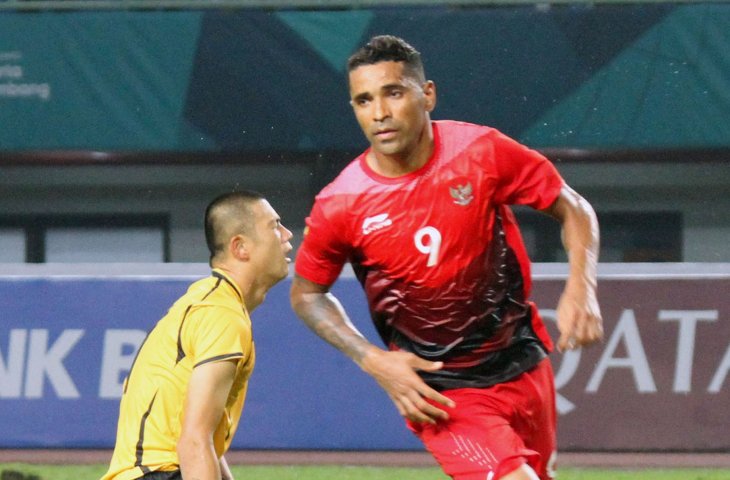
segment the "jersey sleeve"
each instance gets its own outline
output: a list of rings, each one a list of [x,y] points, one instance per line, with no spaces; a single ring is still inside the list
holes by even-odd
[[[494,160],[498,178],[495,200],[500,204],[515,205],[513,204],[525,205],[538,209],[544,209],[548,207],[557,199],[564,184],[564,181],[552,163],[540,153],[523,145],[501,133],[495,131],[493,140],[494,144]]]
[[[305,221],[306,225],[303,242],[298,250],[295,265],[295,270],[298,275],[317,284],[330,286],[336,280],[348,259],[351,248],[343,238],[344,234],[344,229],[336,224],[331,215],[326,215],[326,206],[324,202],[331,201],[331,197],[327,200],[317,199],[309,216]]]
[[[182,338],[183,348],[192,358],[192,362],[194,366],[215,361],[230,359],[246,358],[251,354],[252,336],[250,325],[240,314],[224,307],[216,306],[198,306],[191,312],[184,329]]]

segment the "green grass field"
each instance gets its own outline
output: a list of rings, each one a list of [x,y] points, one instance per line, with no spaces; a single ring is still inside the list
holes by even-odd
[[[448,480],[448,478],[436,468],[404,468],[329,466],[233,466],[232,470],[237,480]],[[613,470],[565,468],[559,471],[559,480],[726,480],[730,479],[730,470],[726,469]],[[91,480],[100,478],[106,470],[106,465],[71,465],[67,466],[14,464],[0,464],[0,472],[11,470],[39,476],[43,480]]]

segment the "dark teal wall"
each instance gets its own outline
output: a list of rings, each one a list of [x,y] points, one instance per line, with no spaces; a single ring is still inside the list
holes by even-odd
[[[212,10],[196,12],[84,12],[0,13],[0,150],[67,149],[102,150],[197,150],[276,151],[359,150],[365,146],[348,104],[344,64],[348,56],[368,37],[386,32],[402,36],[423,52],[428,76],[437,82],[439,99],[434,118],[452,118],[491,125],[536,147],[730,147],[730,4],[643,4],[636,5],[470,8],[390,8],[342,11],[296,11]]]
[[[88,149],[92,150],[161,149],[177,148],[189,78],[197,44],[201,14],[192,12],[108,12],[104,13],[82,12],[66,13],[49,12],[45,13],[0,13],[0,149]]]

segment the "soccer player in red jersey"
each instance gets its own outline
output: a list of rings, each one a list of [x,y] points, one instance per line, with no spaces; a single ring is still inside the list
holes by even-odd
[[[436,104],[436,85],[425,78],[419,52],[400,38],[379,35],[348,59],[351,105],[370,146],[317,195],[296,261],[296,272],[291,291],[291,304],[300,318],[321,337],[349,356],[386,391],[405,420],[446,472],[455,480],[545,480],[554,477],[556,413],[553,374],[547,355],[554,347],[534,304],[530,302],[530,264],[510,204],[528,205],[553,217],[562,224],[563,242],[569,257],[569,276],[558,306],[559,349],[576,348],[602,338],[602,322],[596,296],[596,268],[598,248],[598,226],[592,207],[565,183],[550,161],[492,128],[454,121],[431,121],[430,114]],[[364,288],[374,324],[388,350],[374,346],[355,329],[341,305],[329,290],[348,260]]]

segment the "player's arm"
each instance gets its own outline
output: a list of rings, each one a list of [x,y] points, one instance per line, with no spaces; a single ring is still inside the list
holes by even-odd
[[[413,421],[435,423],[436,420],[448,418],[448,414],[424,400],[428,398],[443,405],[454,406],[452,401],[431,388],[416,374],[416,370],[434,371],[442,368],[442,362],[429,362],[410,353],[385,351],[373,345],[355,328],[338,299],[329,291],[329,287],[312,282],[296,274],[291,287],[291,298],[292,308],[305,324],[326,341],[347,355],[376,380],[390,397],[401,415]]]
[[[217,456],[214,448],[213,435],[224,413],[225,403],[232,387],[236,370],[236,361],[221,361],[202,364],[195,367],[192,372],[184,408],[184,417],[181,434],[177,447],[182,476],[187,480],[222,480],[221,461]]]
[[[221,456],[219,463],[221,474],[221,480],[234,480],[234,479],[233,475],[230,469],[224,456]]]
[[[577,193],[566,185],[562,189],[556,201],[543,212],[557,219],[562,224],[562,241],[568,256],[569,266],[569,274],[564,291],[559,301],[557,312],[560,337],[557,345],[560,350],[576,348],[600,340],[603,335],[602,319],[596,295],[597,281],[597,268],[599,244],[599,230],[595,212],[589,203]]]

